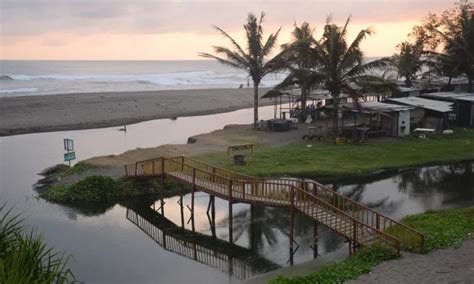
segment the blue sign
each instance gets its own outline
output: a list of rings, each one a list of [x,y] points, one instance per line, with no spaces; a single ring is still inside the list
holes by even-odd
[[[76,158],[75,152],[67,152],[69,153],[65,153],[64,156],[64,160],[67,161],[75,160]]]

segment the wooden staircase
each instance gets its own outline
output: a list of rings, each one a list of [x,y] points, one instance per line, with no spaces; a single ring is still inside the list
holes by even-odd
[[[379,245],[392,247],[399,253],[401,244],[415,243],[422,250],[424,243],[424,236],[419,232],[342,195],[316,182],[308,180],[264,178],[249,176],[210,165],[184,156],[172,158],[161,158],[138,162],[134,164],[125,165],[125,176],[157,176],[173,178],[181,183],[190,185],[195,190],[200,190],[229,201],[230,204],[239,202],[259,205],[289,207],[292,213],[296,210],[302,213],[346,238],[354,247],[363,246]],[[396,225],[403,234],[398,234],[396,238],[385,232],[388,228]]]

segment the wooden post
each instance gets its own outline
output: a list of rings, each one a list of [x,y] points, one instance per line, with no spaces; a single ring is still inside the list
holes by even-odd
[[[357,223],[354,219],[353,224],[353,233],[352,248],[352,252],[355,253],[357,244]]]
[[[194,233],[195,229],[194,214],[194,207],[195,195],[196,185],[195,181],[196,177],[196,170],[197,169],[193,168],[192,183],[192,188],[191,205],[191,215],[192,221],[191,219],[192,225],[192,230]]]
[[[184,168],[184,156],[181,156],[181,172],[183,172]]]
[[[315,221],[313,221],[313,256],[315,260],[319,255],[318,250],[318,223]]]
[[[232,180],[229,180],[228,187],[228,192],[229,210],[229,242],[232,243],[233,243],[233,222],[232,201]]]
[[[379,230],[380,230],[380,218],[379,213],[376,213],[376,229]]]
[[[211,232],[212,230],[212,236],[215,237],[216,237],[215,219],[215,196],[213,196],[211,195],[212,200],[211,215],[212,227]]]
[[[290,195],[290,219],[289,238],[289,245],[290,261],[290,265],[293,265],[294,261],[293,256],[293,245],[294,241],[293,237],[294,231],[294,198],[295,194],[294,190],[294,186],[291,186]]]
[[[180,188],[180,205],[181,221],[181,226],[184,230],[185,225],[184,224],[184,212],[183,195],[183,187],[184,187],[181,183]]]
[[[161,177],[160,184],[161,190],[160,194],[161,204],[161,213],[163,217],[164,215],[164,181],[165,175],[164,162],[164,158],[161,158]]]

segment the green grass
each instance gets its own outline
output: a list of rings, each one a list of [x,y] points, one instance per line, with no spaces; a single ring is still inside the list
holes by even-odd
[[[426,252],[432,251],[438,249],[456,246],[460,244],[464,239],[474,238],[474,207],[468,207],[470,208],[455,209],[451,209],[436,211],[431,211],[421,214],[409,216],[402,219],[401,222],[419,231],[425,235],[425,244],[424,248]],[[402,233],[397,226],[395,226],[388,229],[387,233],[397,237]],[[409,250],[415,250],[417,246],[408,244],[404,249]]]
[[[67,168],[65,171],[62,171],[57,174],[58,177],[62,177],[80,174],[84,172],[91,167],[85,163],[81,162],[78,163],[72,167]]]
[[[3,204],[0,208],[0,283],[7,284],[12,283],[70,283],[75,279],[72,273],[67,267],[67,259],[61,254],[56,253],[50,248],[48,248],[41,236],[36,233],[36,231],[26,232],[19,215],[11,215],[11,209],[7,210]]]
[[[269,282],[273,284],[308,283],[341,283],[348,280],[356,278],[361,275],[369,272],[376,266],[386,260],[392,259],[396,258],[396,254],[390,249],[379,247],[374,247],[369,249],[365,248],[360,250],[356,253],[343,261],[334,263],[324,267],[316,272],[305,275],[293,277],[289,277],[281,276]]]
[[[464,159],[474,159],[474,129],[455,129],[455,135],[437,135],[427,139],[422,139],[411,137],[401,139],[379,140],[369,140],[364,144],[335,145],[329,142],[312,142],[304,141],[276,148],[265,148],[257,149],[253,155],[247,157],[248,163],[243,166],[233,165],[225,153],[216,153],[197,156],[197,158],[212,164],[250,175],[267,176],[292,175],[309,176],[322,175],[358,175],[370,173],[378,170],[413,166],[430,163]]]

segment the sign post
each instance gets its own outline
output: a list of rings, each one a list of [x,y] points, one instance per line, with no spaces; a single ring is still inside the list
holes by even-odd
[[[75,160],[76,158],[76,156],[74,150],[74,142],[72,139],[68,139],[66,137],[63,141],[64,145],[64,150],[68,152],[64,154],[64,161],[69,163],[69,166],[71,166],[71,160]]]

